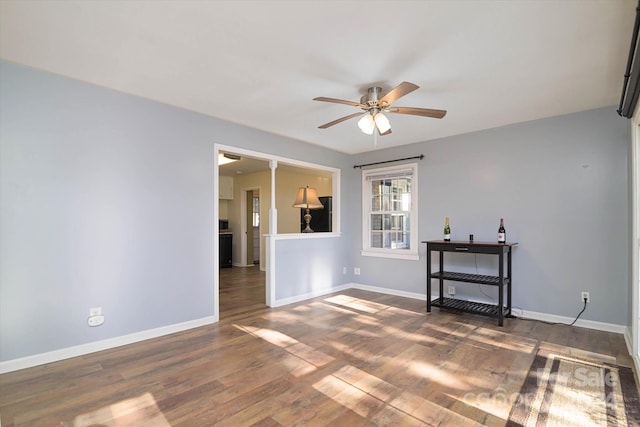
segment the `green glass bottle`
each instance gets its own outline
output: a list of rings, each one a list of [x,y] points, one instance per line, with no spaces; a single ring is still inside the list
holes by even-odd
[[[447,242],[451,240],[451,232],[449,222],[449,217],[446,217],[445,219],[444,234],[444,241],[448,241]]]

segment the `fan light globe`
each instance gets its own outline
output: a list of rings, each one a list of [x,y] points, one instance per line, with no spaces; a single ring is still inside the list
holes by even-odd
[[[358,126],[362,131],[364,133],[369,135],[373,134],[374,128],[375,128],[375,124],[373,116],[371,114],[367,113],[358,121]],[[387,122],[388,124],[388,119]]]
[[[383,134],[390,130],[391,127],[388,118],[381,113],[377,113],[374,117],[375,123],[380,133]]]

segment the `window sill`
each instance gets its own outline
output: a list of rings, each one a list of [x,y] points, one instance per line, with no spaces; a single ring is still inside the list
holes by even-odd
[[[415,252],[403,253],[380,251],[362,250],[361,253],[362,256],[376,257],[385,258],[399,259],[410,260],[419,260],[419,254]]]

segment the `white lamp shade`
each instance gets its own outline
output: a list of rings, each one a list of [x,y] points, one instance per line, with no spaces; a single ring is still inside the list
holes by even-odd
[[[391,126],[389,121],[387,117],[381,113],[377,113],[374,117],[375,123],[380,133],[383,134],[390,130]]]
[[[293,207],[297,208],[316,209],[321,209],[324,207],[318,198],[316,189],[311,188],[307,187],[300,187],[295,201]]]
[[[373,116],[370,113],[366,113],[358,122],[359,127],[364,133],[369,135],[373,134],[374,128],[375,130],[375,125]]]
[[[295,202],[293,204],[293,208],[319,209],[325,208],[318,198],[318,193],[315,188],[311,188],[307,187],[300,187],[298,190],[298,195]]]

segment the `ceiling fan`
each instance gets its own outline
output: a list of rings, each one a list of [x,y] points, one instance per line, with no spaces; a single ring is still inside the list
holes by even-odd
[[[445,116],[446,110],[429,109],[410,107],[393,107],[390,105],[400,98],[419,88],[417,85],[407,82],[403,82],[382,96],[380,87],[372,87],[368,88],[367,93],[361,97],[360,102],[356,102],[339,99],[323,97],[317,97],[312,100],[343,104],[361,108],[365,113],[358,123],[359,128],[365,133],[371,135],[376,129],[380,135],[387,135],[391,133],[391,127],[388,119],[383,113],[407,114],[441,119]],[[332,126],[355,117],[362,115],[361,111],[332,121],[319,126],[320,129],[325,129]]]

